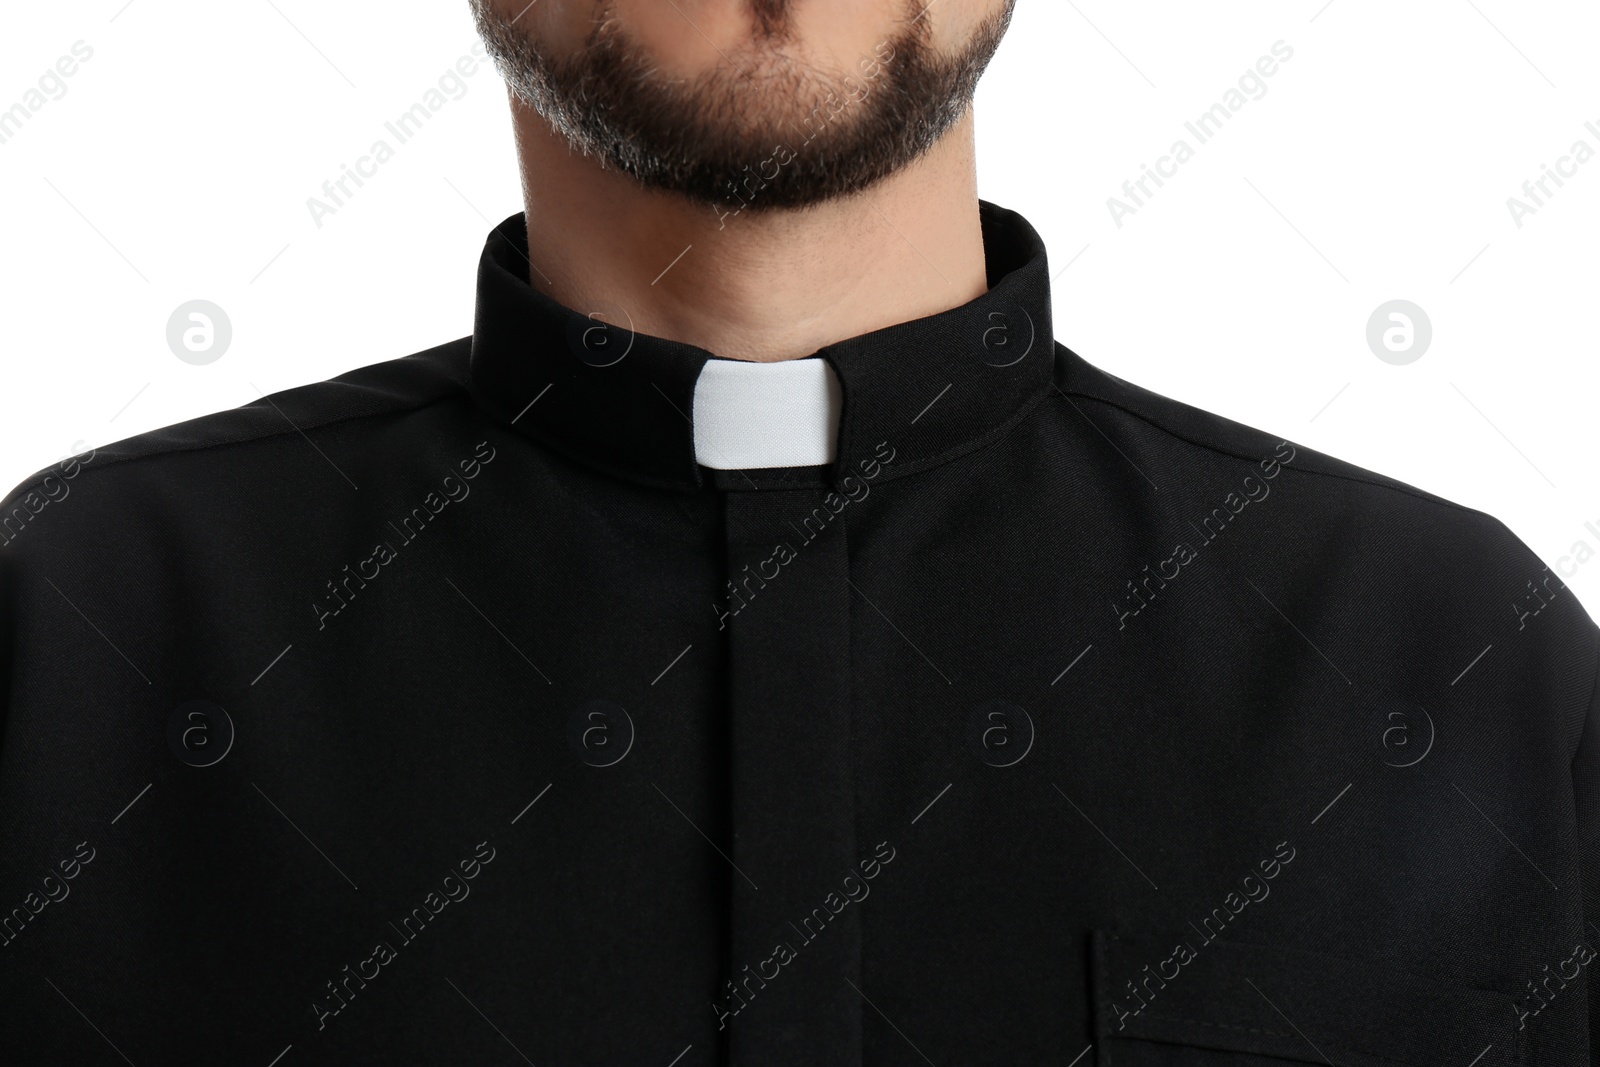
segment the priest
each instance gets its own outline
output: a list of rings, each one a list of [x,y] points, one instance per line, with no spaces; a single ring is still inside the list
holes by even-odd
[[[1580,1067],[1600,1040],[1600,999],[1587,988],[1600,914],[1600,632],[1556,574],[1494,517],[1110,376],[1056,339],[1047,249],[1023,216],[977,197],[971,98],[1011,16],[1011,0],[475,0],[477,26],[507,82],[526,203],[486,235],[470,332],[456,341],[77,455],[18,486],[0,515],[0,1063],[526,1064],[784,1067],[1392,1064]]]

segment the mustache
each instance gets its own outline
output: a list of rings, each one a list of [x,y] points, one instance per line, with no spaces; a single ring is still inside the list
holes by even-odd
[[[792,7],[792,0],[749,0],[750,6],[757,23],[760,36],[766,39],[784,39],[789,33],[789,18]]]

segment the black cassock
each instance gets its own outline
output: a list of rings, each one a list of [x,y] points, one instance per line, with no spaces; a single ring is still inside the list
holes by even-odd
[[[10,495],[1,514],[4,706],[0,769],[0,1063],[803,1065],[1436,1065],[1582,1064],[1600,1028],[1600,998],[1587,990],[1600,931],[1600,740],[1596,709],[1597,629],[1561,578],[1588,557],[1576,548],[1552,570],[1493,517],[1115,379],[1054,341],[1045,249],[1020,215],[982,206],[991,290],[968,305],[824,348],[845,396],[833,465],[735,471],[696,465],[690,411],[705,351],[630,331],[626,307],[565,309],[531,289],[522,215],[494,230],[481,261],[474,336],[63,460]]]

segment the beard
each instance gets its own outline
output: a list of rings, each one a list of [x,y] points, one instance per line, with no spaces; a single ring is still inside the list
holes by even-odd
[[[885,39],[850,72],[821,70],[779,50],[775,43],[790,39],[789,0],[749,0],[757,32],[751,45],[730,54],[710,72],[690,81],[663,78],[653,57],[612,18],[611,3],[602,3],[583,46],[572,56],[547,55],[490,0],[471,0],[479,32],[513,94],[579,151],[651,188],[732,211],[794,209],[820,204],[868,188],[919,159],[966,113],[980,77],[1008,28],[1015,0],[985,21],[952,56],[935,50],[923,2],[909,0],[903,28]]]

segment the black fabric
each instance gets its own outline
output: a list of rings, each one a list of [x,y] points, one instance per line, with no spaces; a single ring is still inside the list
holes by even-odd
[[[479,267],[477,311],[470,360],[470,389],[475,399],[497,418],[580,463],[648,486],[689,490],[730,474],[696,466],[690,417],[695,383],[709,351],[636,332],[626,306],[612,302],[580,312],[555,302],[528,284],[529,258],[525,220],[519,212],[492,231]],[[980,213],[989,273],[990,291],[961,307],[833,344],[818,351],[840,378],[844,400],[836,461],[829,469],[754,470],[733,475],[736,484],[764,486],[831,483],[841,487],[892,433],[907,454],[877,475],[885,480],[922,470],[986,443],[1005,432],[1051,389],[1051,307],[1047,255],[1038,234],[1019,215],[983,202]]]
[[[1097,988],[1095,1035],[1103,1064],[1163,1063],[1163,1046],[1182,1045],[1214,1055],[1197,1054],[1200,1062],[1216,1063],[1215,1052],[1311,1063],[1337,1062],[1342,1067],[1385,1067],[1390,1063],[1474,1063],[1498,1067],[1515,1062],[1518,1037],[1515,1013],[1506,1010],[1506,997],[1496,992],[1448,985],[1400,971],[1306,950],[1245,944],[1212,937],[1171,983],[1142,970],[1173,948],[1158,941],[1132,941],[1098,930],[1092,940]],[[1116,983],[1126,973],[1150,980],[1145,1008],[1118,995]]]
[[[528,287],[520,215],[488,237],[473,336],[96,450],[38,473],[0,505],[0,1063],[879,1065],[1168,1065],[1589,1064],[1600,1017],[1587,981],[1600,927],[1600,631],[1552,570],[1493,517],[1118,380],[1053,340],[1045,249],[1020,215],[982,206],[991,291],[967,306],[824,348],[845,393],[839,457],[830,467],[714,472],[693,464],[691,388],[706,352],[631,331],[625,307],[562,309]],[[1600,517],[1576,537],[1600,545]]]
[[[850,674],[851,621],[847,538],[840,528],[800,540],[817,496],[812,490],[747,490],[729,492],[725,511],[729,567],[735,586],[723,618],[730,652],[731,861],[741,873],[731,881],[733,953],[728,970],[735,984],[718,1007],[718,1022],[730,1026],[731,1058],[740,1063],[851,1063],[860,1061],[862,1009],[860,989],[861,907],[872,887],[859,860],[873,860],[857,841],[851,761],[854,745]],[[829,976],[800,995],[789,995],[783,972],[787,955],[773,952],[779,943],[806,956],[803,974]],[[786,563],[772,558],[777,544],[792,544],[797,552]]]

